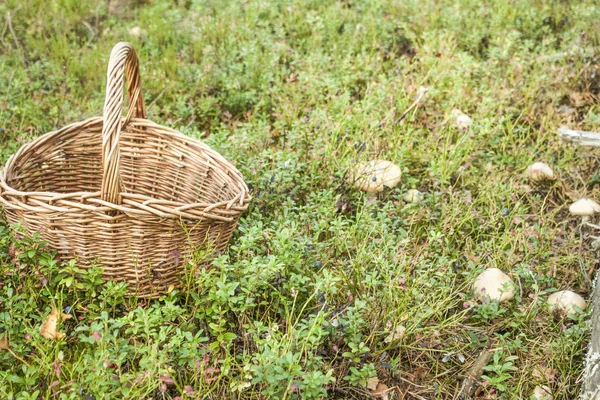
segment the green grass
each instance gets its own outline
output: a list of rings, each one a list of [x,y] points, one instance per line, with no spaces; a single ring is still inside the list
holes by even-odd
[[[229,252],[215,260],[212,269],[200,270],[194,259],[187,260],[189,292],[174,292],[152,303],[123,298],[124,286],[100,280],[101,270],[80,271],[75,263],[60,264],[34,239],[15,239],[6,226],[0,226],[0,327],[20,361],[0,350],[0,399],[207,398],[368,398],[367,380],[375,376],[392,389],[388,396],[397,399],[453,399],[473,361],[489,343],[496,352],[486,369],[487,384],[480,387],[477,398],[528,398],[537,384],[549,385],[556,399],[574,399],[579,394],[586,345],[588,312],[573,322],[550,315],[544,305],[549,292],[570,288],[588,298],[597,256],[590,245],[593,232],[567,213],[571,195],[599,198],[597,152],[569,147],[558,140],[555,129],[564,124],[575,129],[599,130],[600,8],[591,1],[518,0],[505,2],[415,0],[275,1],[8,0],[0,4],[0,162],[4,162],[26,140],[101,112],[108,56],[116,41],[132,41],[141,59],[142,86],[151,119],[206,142],[236,164],[252,187],[254,199],[230,245]],[[370,202],[343,180],[347,167],[376,157],[393,161],[405,171],[401,185]],[[469,288],[478,272],[496,266],[511,275],[520,288],[514,301],[506,304],[480,303]],[[67,337],[59,342],[42,338],[38,330],[52,307],[69,308],[74,317],[61,326]],[[555,184],[531,186],[521,174],[530,162],[548,161],[560,177]],[[452,109],[460,109],[475,120],[469,131],[453,127]],[[400,197],[412,187],[427,193],[421,205],[406,205]],[[394,123],[415,100],[420,85],[430,89],[419,106],[398,124]],[[404,338],[388,343],[384,339],[400,325],[406,328]],[[556,370],[550,382],[534,372],[538,365]],[[144,30],[138,38],[129,32],[135,26]],[[344,212],[335,212],[341,202],[348,206]]]

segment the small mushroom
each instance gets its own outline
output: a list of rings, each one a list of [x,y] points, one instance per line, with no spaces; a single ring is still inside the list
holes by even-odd
[[[544,386],[536,386],[534,389],[532,396],[534,398],[537,400],[553,400],[553,397],[551,393],[551,389],[547,386],[543,385]]]
[[[573,203],[569,208],[571,215],[580,216],[590,216],[595,213],[600,212],[600,205],[593,200],[586,198],[581,198]]]
[[[406,203],[417,203],[421,201],[423,197],[422,193],[419,191],[415,189],[411,189],[406,192],[402,198]]]
[[[359,164],[357,168],[352,171],[350,179],[351,178],[354,186],[360,190],[372,194],[383,191],[384,187],[393,188],[397,186],[401,178],[401,172],[400,167],[388,161],[382,160],[372,160],[370,162]]]
[[[531,181],[536,182],[541,182],[545,180],[555,180],[555,176],[554,172],[551,167],[547,164],[543,162],[537,162],[532,164],[525,169],[525,174]]]
[[[489,268],[482,272],[475,280],[474,285],[475,293],[481,296],[486,296],[493,300],[497,300],[499,302],[503,302],[511,300],[514,296],[514,291],[515,287],[514,283],[510,277],[497,268]]]
[[[585,300],[579,295],[571,291],[567,290],[562,290],[564,291],[559,291],[549,296],[547,302],[550,306],[552,310],[558,310],[565,314],[575,314],[578,312],[575,308],[575,306],[584,311],[587,305]]]
[[[455,119],[455,124],[454,124],[458,129],[462,130],[466,130],[471,126],[473,121],[472,118],[465,114],[460,110],[459,109],[455,109],[452,111],[452,115]]]

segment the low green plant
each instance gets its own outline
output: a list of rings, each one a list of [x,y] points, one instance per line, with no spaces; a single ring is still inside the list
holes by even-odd
[[[38,237],[0,223],[0,341],[0,377],[0,399],[161,399],[368,398],[367,382],[387,384],[391,400],[410,392],[425,398],[456,398],[458,382],[493,339],[497,351],[485,372],[487,398],[528,398],[534,387],[533,366],[543,365],[556,371],[552,385],[555,400],[578,397],[587,341],[589,309],[569,320],[547,312],[547,294],[564,288],[588,294],[597,259],[590,237],[598,234],[565,211],[572,196],[599,197],[597,159],[556,139],[556,126],[597,131],[599,90],[597,67],[600,7],[591,0],[577,2],[438,0],[243,1],[9,0],[0,3],[0,162],[5,162],[25,141],[102,112],[107,58],[115,42],[132,41],[140,59],[142,89],[150,119],[204,141],[237,166],[251,188],[253,200],[224,254],[215,254],[210,246],[192,246],[170,254],[182,270],[180,287],[153,301],[126,296],[127,284],[103,278],[101,261],[87,270],[76,259],[61,261]],[[352,188],[346,172],[360,162],[376,159],[392,160],[404,172],[400,185],[371,197]],[[509,273],[518,289],[514,301],[502,304],[473,298],[472,283],[479,271],[492,266]],[[539,184],[528,181],[521,173],[534,161],[549,162],[559,179]],[[49,341],[39,330],[53,308],[72,316],[57,326],[66,337]],[[411,188],[424,193],[422,202],[408,204],[401,198]],[[455,108],[472,117],[468,129],[455,126]]]
[[[505,392],[507,389],[507,384],[506,382],[512,378],[512,373],[519,369],[514,365],[513,361],[518,360],[518,357],[513,355],[503,356],[503,352],[500,350],[496,350],[492,358],[492,363],[484,367],[483,369],[486,373],[481,377],[486,380],[486,384],[496,389],[501,392]]]

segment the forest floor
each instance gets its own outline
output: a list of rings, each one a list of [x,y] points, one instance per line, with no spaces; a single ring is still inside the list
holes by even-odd
[[[546,385],[556,399],[575,399],[579,393],[588,335],[589,309],[570,320],[549,312],[545,300],[556,290],[570,289],[588,299],[598,262],[593,243],[598,232],[569,214],[568,205],[583,195],[600,201],[600,161],[597,151],[570,146],[557,139],[557,128],[600,130],[599,93],[600,6],[593,1],[516,0],[509,2],[414,0],[275,1],[9,0],[0,3],[0,163],[4,163],[22,144],[42,134],[102,113],[109,50],[119,41],[132,41],[141,61],[142,86],[150,119],[207,143],[241,169],[254,198],[226,252],[206,268],[184,259],[186,287],[152,301],[124,297],[125,286],[102,280],[100,267],[82,271],[75,262],[61,264],[37,239],[15,237],[4,221],[0,227],[0,399],[324,398],[455,399],[476,358],[487,351],[492,355],[475,385],[476,399],[528,399],[536,386]],[[384,158],[402,167],[402,183],[372,199],[352,187],[345,173],[358,162]],[[503,304],[476,298],[471,288],[477,274],[489,267],[500,268],[516,282],[516,298]],[[40,326],[54,306],[74,316],[58,326],[66,337],[53,341],[40,336]],[[533,185],[522,173],[535,161],[547,162],[557,174],[557,180]],[[411,188],[425,194],[420,203],[406,203],[401,198]],[[456,109],[473,119],[469,127],[456,126]],[[379,396],[372,387],[389,388]]]

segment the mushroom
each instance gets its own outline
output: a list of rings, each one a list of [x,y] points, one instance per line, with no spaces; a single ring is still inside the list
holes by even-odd
[[[504,302],[510,300],[514,297],[514,291],[515,287],[514,283],[510,277],[497,268],[489,268],[482,272],[476,279],[473,286],[475,290],[475,293],[481,296],[487,296],[491,299],[500,302]]]
[[[578,312],[575,308],[575,306],[584,311],[587,305],[585,300],[579,295],[571,291],[567,290],[562,290],[564,291],[559,291],[549,296],[547,302],[550,306],[552,310],[558,310],[565,314],[575,314]]]
[[[540,182],[546,180],[555,180],[555,175],[551,167],[547,164],[543,162],[537,162],[532,164],[525,169],[525,174],[531,181],[536,182]]]
[[[600,205],[593,200],[586,198],[581,198],[573,203],[569,208],[570,214],[577,216],[590,216],[595,213],[600,212]]]
[[[419,191],[415,189],[411,189],[406,192],[402,198],[405,202],[410,203],[417,203],[421,201],[423,197],[422,193]]]
[[[542,386],[536,386],[533,392],[532,397],[536,399],[537,400],[553,400],[553,397],[551,393],[551,389],[548,386],[544,385]]]
[[[401,178],[401,172],[400,167],[386,160],[373,160],[369,162],[360,164],[351,172],[351,178],[354,186],[360,190],[372,194],[383,191],[384,187],[393,188],[397,186]]]

